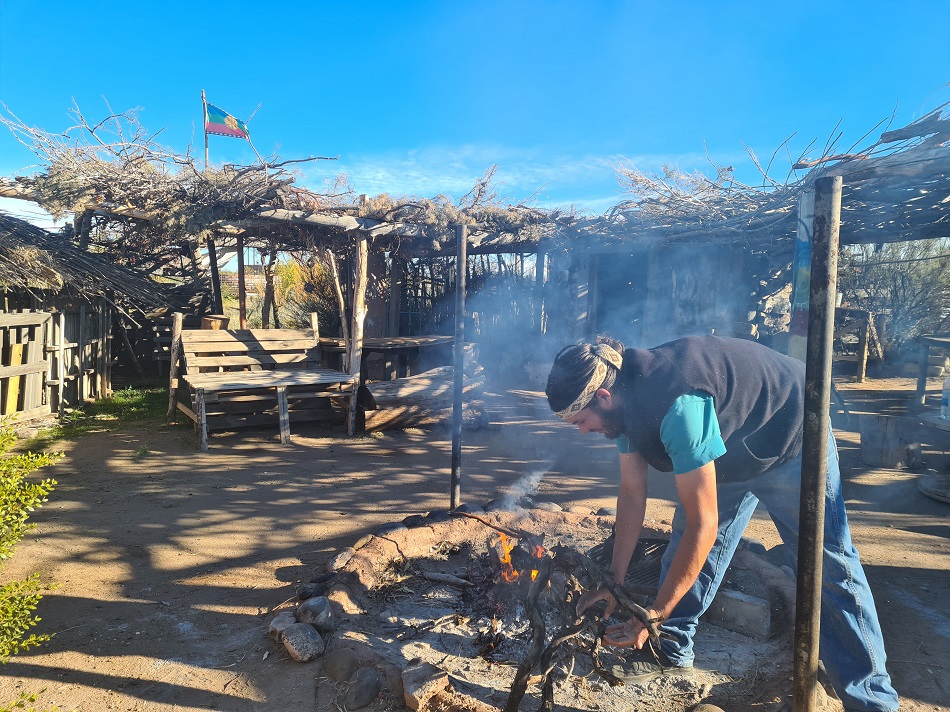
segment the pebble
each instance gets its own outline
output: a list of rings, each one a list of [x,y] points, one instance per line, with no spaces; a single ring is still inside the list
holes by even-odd
[[[306,600],[298,605],[295,612],[296,620],[300,623],[306,623],[311,625],[321,632],[326,633],[332,632],[335,626],[333,612],[329,600],[326,596],[318,596]]]
[[[340,648],[332,652],[332,655],[328,655],[324,658],[323,665],[324,672],[336,682],[345,682],[349,681],[360,666],[360,662],[355,651],[348,648]]]
[[[392,610],[387,609],[378,614],[379,620],[385,623],[394,623],[398,621]]]
[[[328,572],[337,572],[345,566],[356,553],[356,549],[352,547],[346,547],[338,552],[335,556],[328,561],[326,567]]]
[[[293,612],[287,610],[279,613],[274,617],[269,625],[268,632],[269,637],[277,641],[281,640],[283,632],[287,627],[296,623],[296,620]]]
[[[373,533],[376,536],[382,537],[399,531],[405,531],[409,528],[400,522],[392,522],[390,523],[384,524],[376,528]]]
[[[372,667],[363,667],[357,671],[350,681],[343,699],[343,708],[347,710],[360,709],[370,704],[379,694],[382,688],[382,676]]]
[[[286,628],[283,632],[282,639],[284,645],[291,657],[297,662],[307,662],[316,658],[323,654],[326,648],[325,642],[315,628],[307,623],[294,623]]]

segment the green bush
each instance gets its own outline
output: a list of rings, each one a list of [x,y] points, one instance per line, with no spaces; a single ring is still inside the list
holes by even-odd
[[[0,565],[12,556],[16,546],[26,533],[35,526],[27,521],[31,513],[43,504],[56,484],[55,480],[28,481],[27,477],[37,469],[53,464],[60,458],[61,454],[11,453],[18,437],[9,427],[1,427],[0,432]],[[11,656],[48,640],[48,635],[27,634],[41,619],[33,614],[42,596],[39,573],[27,578],[6,583],[0,587],[0,663],[6,663]]]

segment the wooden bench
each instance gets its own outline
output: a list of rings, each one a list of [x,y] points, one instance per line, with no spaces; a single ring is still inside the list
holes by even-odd
[[[333,407],[346,407],[355,395],[358,376],[321,367],[321,352],[317,330],[276,329],[225,330],[202,329],[181,331],[182,382],[189,387],[192,409],[179,402],[176,407],[195,423],[202,451],[208,451],[208,430],[259,424],[273,423],[276,414],[282,444],[290,444],[290,421],[331,419],[340,415]]]

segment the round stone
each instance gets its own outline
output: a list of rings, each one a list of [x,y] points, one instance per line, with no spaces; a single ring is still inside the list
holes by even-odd
[[[615,517],[617,513],[616,508],[612,507],[602,507],[596,511],[596,516],[611,516]]]
[[[708,703],[701,703],[690,709],[690,712],[724,712],[722,708]]]
[[[307,623],[324,633],[332,632],[334,628],[334,620],[332,609],[329,600],[326,596],[318,596],[306,600],[299,604],[295,612],[296,620],[300,623]]]
[[[544,501],[534,503],[534,508],[544,511],[551,512],[560,512],[564,509],[559,505],[553,502]]]
[[[357,550],[361,548],[371,541],[373,537],[370,533],[360,538],[353,546],[354,549]]]
[[[402,524],[409,528],[414,528],[422,526],[426,523],[426,519],[425,515],[410,515],[402,520]]]
[[[400,522],[392,522],[380,526],[375,529],[373,533],[376,536],[382,537],[399,531],[405,531],[409,528]]]
[[[372,703],[382,690],[382,677],[374,668],[365,667],[358,670],[350,681],[343,698],[343,708],[347,710],[361,709]]]
[[[283,630],[297,622],[293,612],[286,610],[277,614],[272,620],[268,628],[268,635],[273,639],[278,641],[282,639]]]
[[[457,507],[452,513],[471,514],[481,514],[486,511],[480,506],[468,503],[466,503]]]
[[[328,561],[326,567],[328,572],[337,572],[345,566],[355,554],[356,550],[352,547],[346,547],[338,552],[335,556]]]
[[[286,628],[283,632],[282,639],[284,645],[291,657],[297,662],[307,662],[316,658],[324,653],[326,646],[324,640],[313,626],[307,623],[294,623]]]

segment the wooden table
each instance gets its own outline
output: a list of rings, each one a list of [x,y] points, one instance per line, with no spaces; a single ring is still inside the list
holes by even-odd
[[[932,346],[942,347],[946,349],[950,349],[950,334],[926,334],[918,338],[919,346],[918,377],[916,391],[915,406],[922,409],[925,405],[927,381],[927,376],[929,368],[929,351]]]
[[[451,345],[454,341],[454,336],[438,335],[424,335],[420,336],[388,337],[368,337],[363,340],[363,354],[379,353],[383,354],[386,360],[386,367],[384,371],[384,380],[392,380],[410,375],[409,370],[409,357],[421,348],[444,345]],[[345,349],[344,340],[340,337],[320,337],[320,346],[325,352],[336,353],[343,353]],[[362,365],[361,384],[365,379],[365,369],[366,359],[362,359]]]

